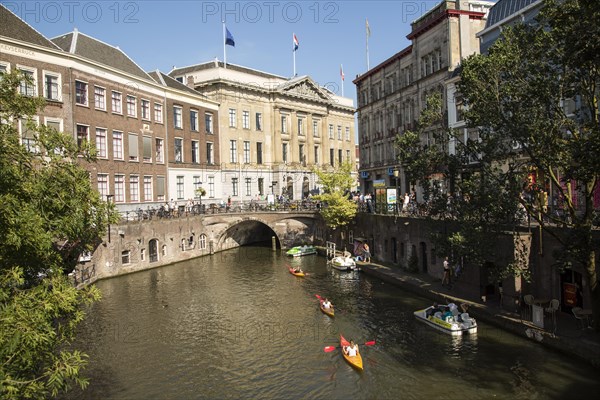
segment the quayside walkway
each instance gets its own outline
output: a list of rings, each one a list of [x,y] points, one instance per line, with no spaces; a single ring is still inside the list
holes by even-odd
[[[501,305],[499,300],[495,299],[484,302],[482,300],[476,301],[462,297],[458,290],[442,286],[441,280],[425,274],[417,274],[409,273],[397,267],[382,264],[358,262],[362,272],[373,276],[423,297],[429,298],[434,302],[442,304],[452,302],[457,304],[466,303],[470,305],[469,313],[477,319],[537,342],[543,345],[568,355],[576,357],[590,363],[595,367],[600,368],[600,334],[585,326],[572,315],[559,311],[556,315],[556,327],[555,329],[550,318],[546,316],[545,329],[540,329],[520,314]]]

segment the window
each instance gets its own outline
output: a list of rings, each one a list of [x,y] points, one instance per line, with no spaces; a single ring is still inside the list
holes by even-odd
[[[156,151],[155,155],[155,159],[157,163],[163,163],[164,161],[164,152],[163,139],[158,138],[156,139],[155,140],[155,151]]]
[[[332,148],[331,147],[330,152],[329,159],[330,157],[329,164],[332,166],[334,166],[334,149]]]
[[[75,84],[75,101],[77,105],[81,105],[86,106],[88,105],[88,99],[87,90],[88,86],[87,83],[80,81],[76,81]]]
[[[214,198],[215,196],[215,189],[214,176],[208,176],[209,196],[210,198]]]
[[[237,161],[237,141],[235,140],[230,140],[230,162],[232,163],[236,163]]]
[[[153,197],[152,176],[144,176],[144,183],[143,181],[144,189],[144,201],[148,202],[153,200]]]
[[[89,126],[88,126],[77,124],[76,130],[77,138],[77,145],[79,150],[81,151],[86,146],[89,141]]]
[[[138,140],[138,136],[135,134],[130,133],[128,134],[129,154],[129,161],[138,161],[139,157]]]
[[[115,175],[114,182],[114,190],[115,188],[114,197],[114,201],[117,202],[121,202],[121,203],[125,201],[124,192],[125,179],[124,175]]]
[[[297,122],[298,126],[298,135],[303,136],[304,136],[304,121],[302,118],[298,118]]]
[[[207,159],[207,164],[212,165],[214,164],[214,158],[213,147],[214,147],[212,142],[208,142],[206,143],[207,155],[206,153]]]
[[[205,234],[201,234],[198,241],[200,249],[206,249],[206,236]]]
[[[133,202],[139,202],[139,176],[135,175],[130,175],[129,185],[130,195],[130,201]]]
[[[143,139],[143,161],[146,162],[152,162],[152,138],[149,136],[144,136]]]
[[[262,146],[262,142],[257,142],[257,164],[263,164],[263,155]]]
[[[174,106],[173,111],[174,109],[174,127],[178,129],[182,129],[183,128],[182,123],[182,108],[177,106]]]
[[[338,149],[338,163],[340,166],[343,162],[342,153],[343,155],[342,149]]]
[[[200,162],[199,147],[199,141],[196,141],[194,139],[191,143],[191,159],[192,163],[197,164]]]
[[[154,118],[155,122],[160,123],[164,122],[163,121],[163,105],[159,103],[154,103]]]
[[[350,152],[350,150],[346,150],[346,159],[349,163],[351,161]]]
[[[141,118],[145,120],[150,120],[150,101],[148,100],[142,99],[141,102]]]
[[[319,163],[319,146],[314,146],[314,161],[317,166]]]
[[[258,194],[261,196],[265,195],[264,194],[264,178],[258,178]]]
[[[96,146],[97,156],[100,158],[107,158],[107,130],[103,128],[96,128]]]
[[[156,178],[156,182],[157,186],[156,187],[157,195],[156,197],[158,201],[164,201],[165,199],[165,177],[163,176],[157,176]]]
[[[99,174],[98,173],[97,178],[98,191],[102,200],[106,200],[108,198],[105,196],[109,195],[108,178],[108,174]]]
[[[305,164],[305,163],[304,144],[299,144],[299,161],[300,163]]]
[[[319,137],[319,128],[318,130],[319,125],[319,121],[315,120],[313,120],[313,137]]]
[[[30,70],[20,69],[20,72],[28,79],[23,79],[20,83],[19,92],[24,96],[28,96],[32,97],[36,95],[36,85],[37,87],[36,70]]]
[[[262,113],[256,113],[255,117],[256,121],[255,120],[256,126],[256,130],[258,131],[262,131]]]
[[[122,251],[121,260],[122,264],[129,264],[130,262],[130,251],[128,250],[124,250],[126,251]]]
[[[36,137],[36,131],[30,128],[26,120],[19,120],[20,124],[21,142],[24,147],[31,153],[39,153],[40,149]]]
[[[175,153],[175,162],[183,162],[183,139],[181,138],[176,138],[175,141],[175,147],[174,151]]]
[[[238,185],[238,179],[237,177],[233,177],[232,180],[232,196],[238,196],[238,190],[239,192]]]
[[[287,163],[288,161],[288,144],[289,143],[286,142],[282,143],[282,161],[283,163]]]
[[[198,125],[198,111],[194,110],[191,110],[190,113],[190,129],[193,131],[197,131],[199,130]]]
[[[184,177],[182,176],[177,176],[176,179],[176,191],[177,199],[179,200],[184,199]]]
[[[282,115],[281,118],[281,132],[283,133],[287,133],[287,117],[286,115]]]
[[[342,128],[339,124],[337,127],[337,138],[338,140],[342,140]]]
[[[140,261],[145,261],[146,255],[146,250],[147,249],[143,248],[141,249],[140,250]]]
[[[350,127],[346,127],[345,130],[345,137],[346,141],[350,141]]]
[[[137,101],[135,97],[133,96],[128,95],[126,98],[127,106],[127,115],[132,117],[136,117],[137,115]]]
[[[112,91],[112,111],[113,113],[122,114],[122,95],[120,92]]]
[[[333,124],[329,124],[329,139],[333,139],[334,137],[334,128]]]
[[[113,140],[112,138],[113,146],[113,158],[118,160],[122,160],[123,158],[123,133],[119,131],[113,131]]]
[[[104,88],[95,86],[94,89],[94,100],[95,108],[99,110],[106,110],[106,92]]]
[[[236,110],[234,109],[229,109],[229,127],[236,127]]]
[[[8,71],[8,65],[6,64],[0,63],[0,80],[4,74]]]
[[[200,189],[202,184],[200,176],[193,176],[194,197],[194,198],[199,200],[200,196],[198,194],[198,189]]]
[[[248,141],[244,141],[243,147],[244,145],[243,152],[243,162],[246,164],[250,163],[250,142]]]
[[[205,121],[206,133],[209,134],[213,134],[213,115],[209,113],[205,113]]]
[[[47,72],[44,72],[44,95],[46,99],[50,100],[59,101],[60,99],[60,89],[61,85],[60,80],[60,76],[61,75]]]
[[[250,129],[249,115],[249,111],[243,111],[242,118],[243,129]]]
[[[251,196],[251,178],[245,178],[245,182],[246,196]]]

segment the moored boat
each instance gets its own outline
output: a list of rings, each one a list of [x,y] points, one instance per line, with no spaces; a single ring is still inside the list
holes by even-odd
[[[417,318],[434,328],[450,334],[454,336],[459,336],[465,334],[475,334],[477,331],[477,325],[476,320],[468,315],[468,313],[459,313],[457,306],[453,303],[446,305],[431,306],[425,309],[415,311],[414,314]]]
[[[332,259],[331,259],[330,263],[333,268],[343,271],[352,271],[356,269],[357,268],[355,260],[351,257],[347,256],[337,256]]]
[[[313,254],[317,254],[317,250],[316,247],[309,245],[305,245],[301,246],[297,246],[293,247],[286,252],[287,255],[290,256],[296,257]]]
[[[296,272],[292,267],[288,266],[289,272],[293,275],[300,277],[304,277],[305,275],[306,274],[302,271]]]
[[[344,358],[350,365],[358,370],[362,371],[363,370],[363,366],[362,357],[359,351],[356,356],[350,356],[345,353],[344,349],[345,347],[350,345],[350,344],[340,333],[340,343],[342,354]]]

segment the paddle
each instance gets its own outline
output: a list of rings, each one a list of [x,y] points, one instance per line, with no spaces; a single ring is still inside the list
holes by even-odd
[[[327,346],[324,348],[324,352],[331,352],[335,350],[341,348],[341,346]],[[374,341],[367,341],[369,342],[365,342],[364,345],[369,346],[375,345],[377,343]]]

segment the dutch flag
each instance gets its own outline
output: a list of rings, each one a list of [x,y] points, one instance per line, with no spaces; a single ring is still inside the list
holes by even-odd
[[[293,47],[294,45],[293,51],[296,51],[297,50],[299,46],[299,42],[295,34],[293,34]]]

